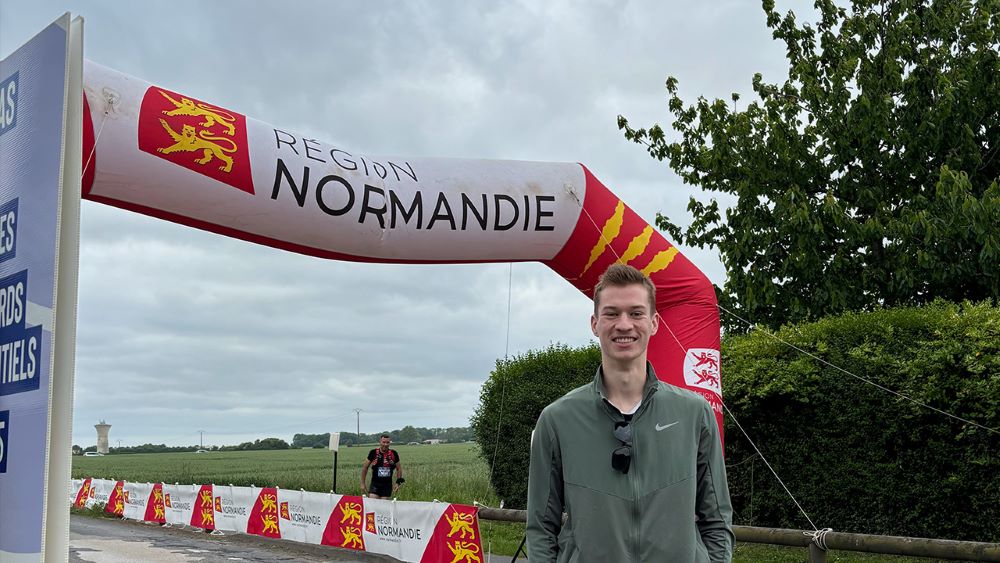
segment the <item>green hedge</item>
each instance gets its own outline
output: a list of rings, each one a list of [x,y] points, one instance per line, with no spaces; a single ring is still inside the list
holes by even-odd
[[[530,436],[541,410],[568,391],[593,379],[601,358],[599,347],[595,344],[579,348],[572,348],[559,344],[555,344],[542,351],[531,351],[507,360],[498,360],[494,371],[482,387],[480,402],[471,420],[471,425],[482,456],[491,468],[491,480],[498,497],[504,500],[506,508],[525,508],[526,500]]]
[[[851,532],[1000,542],[1000,436],[901,399],[798,352],[759,331],[724,339],[722,368],[725,399],[729,407],[818,527]],[[844,315],[782,329],[777,336],[837,366],[931,406],[994,429],[1000,427],[1000,313],[994,306],[937,302],[926,306]],[[733,423],[727,416],[727,464],[738,524],[799,528],[810,527]]]

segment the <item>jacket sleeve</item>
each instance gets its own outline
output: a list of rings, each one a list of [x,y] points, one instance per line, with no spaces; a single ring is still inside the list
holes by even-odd
[[[563,486],[561,460],[558,441],[551,424],[551,414],[547,409],[542,412],[532,436],[530,451],[530,460],[528,486],[526,535],[528,551],[528,562],[533,563],[547,563],[555,561],[558,555],[558,536],[562,527],[563,499]]]
[[[732,530],[732,507],[728,487],[722,447],[715,416],[707,401],[703,407],[697,462],[697,493],[696,506],[697,526],[703,543],[706,547],[711,561],[715,563],[730,563],[732,559],[733,547],[735,539]]]

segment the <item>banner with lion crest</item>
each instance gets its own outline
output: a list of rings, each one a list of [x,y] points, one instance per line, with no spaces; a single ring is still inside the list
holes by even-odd
[[[88,478],[71,480],[70,504],[79,506],[99,488],[99,497],[107,501],[113,488],[120,484],[122,492],[123,517],[148,522],[258,535],[277,540],[294,541],[386,555],[405,561],[428,563],[447,561],[462,563],[480,563],[484,561],[477,509],[471,506],[438,502],[415,502],[363,498],[358,496],[279,489],[275,487],[251,487],[133,483]]]

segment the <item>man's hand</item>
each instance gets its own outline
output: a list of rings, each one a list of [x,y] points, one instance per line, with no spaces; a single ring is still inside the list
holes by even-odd
[[[369,467],[371,464],[371,460],[366,459],[362,467],[361,474],[360,487],[363,496],[367,497],[368,491],[365,483],[367,480],[367,475]]]

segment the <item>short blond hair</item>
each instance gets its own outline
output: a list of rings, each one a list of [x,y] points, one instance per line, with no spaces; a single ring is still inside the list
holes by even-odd
[[[600,277],[594,291],[594,313],[598,312],[601,291],[609,287],[623,287],[631,285],[641,285],[647,289],[649,295],[650,311],[651,315],[656,313],[656,289],[649,277],[631,265],[614,263]]]

